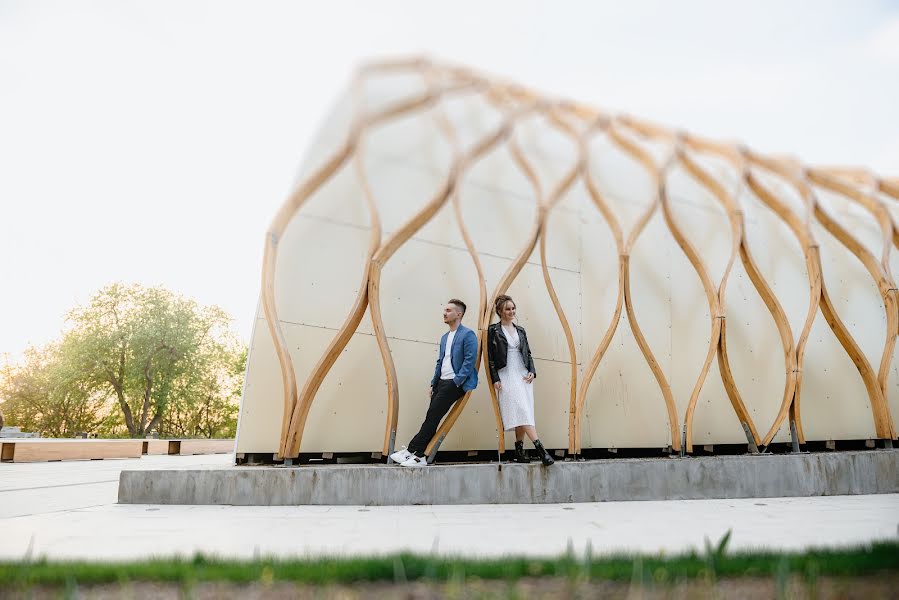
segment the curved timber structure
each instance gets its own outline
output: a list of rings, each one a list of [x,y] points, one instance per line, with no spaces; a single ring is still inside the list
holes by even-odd
[[[899,387],[895,348],[899,327],[899,297],[892,269],[899,259],[899,180],[882,178],[861,168],[811,168],[792,158],[764,155],[739,144],[720,142],[550,96],[467,69],[414,59],[370,64],[361,69],[314,141],[293,192],[277,213],[266,236],[259,312],[252,337],[236,450],[291,459],[302,453],[349,452],[387,455],[397,441],[408,441],[424,417],[446,300],[458,296],[470,306],[463,321],[484,340],[496,296],[507,292],[517,300],[520,323],[528,330],[538,371],[535,387],[537,426],[546,447],[578,454],[589,448],[661,448],[692,453],[696,445],[747,443],[754,451],[789,440],[896,439]],[[426,450],[501,450],[512,444],[504,434],[484,352],[478,354],[482,385],[454,405]]]

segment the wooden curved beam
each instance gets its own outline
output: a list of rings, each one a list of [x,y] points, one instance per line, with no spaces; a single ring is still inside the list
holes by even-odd
[[[371,303],[371,311],[375,332],[388,380],[388,414],[383,453],[388,454],[392,451],[399,408],[399,395],[395,369],[380,311],[380,278],[383,267],[394,253],[433,217],[451,195],[455,193],[459,178],[466,169],[508,136],[515,121],[528,112],[529,108],[516,110],[493,134],[486,136],[463,156],[456,156],[444,184],[431,201],[383,244],[372,259],[372,271],[369,280],[369,295]],[[444,424],[450,427],[467,401],[469,394],[467,394],[452,407],[456,414],[451,410]],[[428,447],[432,448],[436,440],[432,440]]]
[[[486,285],[482,267],[472,240],[465,225],[458,196],[458,185],[453,195],[454,210],[463,239],[475,265],[479,280],[478,341],[478,351],[475,362],[479,369],[483,357],[492,398],[492,403],[498,434],[499,453],[503,453],[504,439],[501,415],[490,378],[484,346],[486,335],[486,328],[489,323],[489,308],[486,295]],[[472,392],[467,392],[450,409],[424,451],[430,463],[434,461],[438,449],[464,409]],[[466,164],[468,168],[488,152],[510,137],[517,122],[528,114],[535,108],[531,103],[517,109],[513,114],[507,116],[504,126],[502,139],[479,151]],[[509,98],[493,98],[495,104],[501,105],[503,101]]]
[[[587,393],[591,382],[613,338],[618,326],[624,304],[624,271],[627,265],[625,259],[625,242],[619,221],[602,196],[593,178],[589,163],[589,139],[598,131],[605,131],[609,125],[609,120],[602,118],[594,120],[581,134],[580,139],[585,158],[582,167],[582,178],[592,201],[604,218],[612,233],[618,256],[618,289],[616,305],[612,318],[598,346],[584,372],[578,391],[576,413],[575,453],[580,453],[582,448],[581,442],[583,413]]]
[[[491,401],[497,426],[497,435],[498,453],[502,453],[505,445],[503,428],[500,409],[490,374],[487,356],[483,349],[486,333],[486,329],[489,324],[491,303],[484,302],[479,304],[478,329],[478,339],[479,343],[476,364],[480,366],[483,360],[488,382],[488,388],[491,395]],[[462,399],[456,402],[445,417],[425,451],[429,461],[433,461],[440,446],[460,415],[466,404],[471,392],[464,394]],[[480,275],[485,301],[486,299],[486,287],[483,276]]]
[[[371,227],[362,275],[355,301],[349,314],[306,380],[292,413],[288,430],[287,447],[284,456],[293,457],[298,455],[307,417],[313,400],[322,383],[358,328],[368,306],[368,285],[372,258],[381,243],[381,227],[380,218],[364,168],[361,151],[364,139],[360,138],[358,145],[359,150],[354,155],[354,165],[365,200]]]
[[[758,199],[784,221],[800,243],[806,263],[806,268],[810,283],[810,300],[799,344],[795,346],[791,327],[785,313],[770,288],[765,285],[773,300],[773,304],[766,303],[772,316],[777,324],[784,348],[786,362],[787,380],[785,392],[779,409],[771,426],[761,442],[761,446],[767,446],[771,441],[789,414],[793,414],[797,427],[797,432],[801,430],[798,408],[798,388],[800,380],[800,367],[805,346],[817,309],[820,286],[820,268],[810,253],[810,238],[806,224],[798,218],[794,212],[755,177],[751,170],[746,170],[745,180],[749,188]],[[760,274],[756,265],[753,270]]]
[[[432,105],[445,93],[468,88],[467,84],[429,90],[423,94],[396,103],[374,114],[357,119],[352,126],[345,143],[337,150],[292,193],[281,207],[269,227],[263,260],[262,279],[262,304],[269,331],[272,336],[281,371],[284,394],[284,402],[279,450],[279,455],[285,458],[290,421],[298,399],[296,376],[286,340],[281,327],[275,302],[274,277],[277,262],[278,242],[291,219],[317,190],[341,168],[353,154],[363,129],[375,126],[407,113]]]
[[[877,191],[890,198],[893,200],[899,200],[899,188],[892,190],[884,184],[884,180],[877,179],[875,183]],[[890,215],[893,227],[893,232],[892,236],[893,246],[897,249],[899,249],[899,222],[890,212]]]
[[[533,251],[543,226],[543,218],[541,214],[543,203],[542,199],[543,195],[541,182],[533,167],[524,155],[514,137],[509,140],[507,147],[514,162],[529,181],[535,193],[535,201],[537,208],[534,224],[526,239],[524,246],[509,266],[492,293],[484,314],[484,329],[488,327],[491,321],[492,315],[490,307],[494,305],[497,297],[505,293],[520,271]],[[505,448],[504,429],[501,418],[501,413],[492,375],[489,368],[488,359],[485,352],[483,357],[489,392],[496,414],[500,416],[498,420],[498,454],[502,454]]]
[[[421,211],[416,214],[393,234],[381,247],[372,259],[372,271],[369,284],[372,320],[375,326],[375,331],[385,368],[393,379],[393,385],[388,381],[389,402],[388,425],[385,435],[383,454],[389,454],[392,446],[392,441],[395,436],[399,401],[395,369],[380,311],[380,280],[382,269],[393,254],[434,216],[454,191],[460,174],[494,146],[507,138],[516,119],[524,114],[526,110],[519,110],[506,119],[502,125],[493,133],[489,134],[464,155],[456,157],[440,189]],[[454,408],[465,405],[458,401]]]
[[[884,178],[878,178],[878,189],[885,194],[895,199],[899,200],[899,178],[894,178],[890,179]]]
[[[808,178],[813,184],[838,194],[863,207],[876,221],[881,231],[882,240],[880,262],[855,238],[826,211],[818,201],[815,208],[815,214],[819,219],[823,216],[827,223],[831,223],[847,237],[845,245],[852,246],[854,254],[856,250],[864,256],[860,258],[883,294],[895,286],[889,263],[889,258],[893,233],[893,227],[890,215],[886,208],[877,198],[826,174],[811,168],[807,173]],[[822,222],[829,231],[829,227]]]
[[[684,153],[681,158],[682,163],[690,174],[706,187],[723,206],[731,225],[731,252],[717,291],[719,313],[722,317],[720,323],[719,342],[717,348],[718,368],[726,394],[747,437],[751,448],[757,450],[760,440],[753,420],[738,390],[727,351],[726,289],[730,274],[742,247],[746,243],[745,226],[743,213],[737,201],[737,191],[728,194],[718,180],[713,177],[690,158],[689,154]],[[744,184],[743,179],[746,164],[735,151],[730,157],[727,148],[723,154],[730,162],[740,176],[740,190]]]
[[[800,410],[801,386],[803,371],[804,354],[812,327],[820,304],[821,296],[822,274],[818,249],[810,228],[811,213],[814,200],[808,187],[798,174],[796,165],[769,161],[761,161],[753,154],[746,152],[747,159],[759,166],[783,178],[796,189],[802,199],[806,214],[801,219],[782,201],[756,178],[751,172],[747,173],[747,180],[756,196],[784,222],[796,238],[803,252],[810,291],[809,302],[805,322],[796,346],[796,382],[795,391],[789,409],[791,424],[795,427],[799,444],[805,442]],[[767,446],[781,426],[786,415],[783,404],[762,443]]]
[[[803,235],[803,231],[808,231],[808,225],[803,226],[787,222],[800,239],[806,258],[811,290],[809,310],[800,340],[801,348],[793,347],[792,332],[784,312],[772,290],[762,276],[746,242],[745,234],[741,236],[740,251],[741,260],[753,284],[765,303],[779,331],[784,352],[786,376],[784,393],[779,412],[771,429],[762,441],[762,445],[767,445],[776,433],[788,412],[797,430],[800,440],[804,442],[799,409],[797,386],[801,380],[801,372],[798,368],[817,308],[819,296],[820,269],[809,262],[810,255],[807,251],[809,235]],[[721,346],[719,350],[719,369],[728,395],[750,441],[750,446],[758,445],[759,439],[748,413],[739,397],[730,366],[726,346],[726,320],[722,319]],[[747,182],[748,173],[745,168],[745,163],[738,148],[691,136],[683,136],[684,142],[692,148],[721,156],[739,168]],[[657,139],[671,140],[672,134],[657,127],[638,122],[633,128],[640,134]],[[772,206],[770,193],[766,202],[783,220],[792,221],[792,214],[784,205]],[[719,305],[723,306],[723,290],[719,290]],[[706,183],[712,186],[712,179],[706,176]],[[738,214],[740,222],[742,228],[742,214]],[[720,200],[721,194],[715,194]]]
[[[744,148],[740,153],[752,164],[784,179],[799,192],[806,212],[802,220],[774,194],[753,177],[752,181],[755,185],[755,195],[781,218],[797,239],[804,253],[807,275],[809,282],[810,296],[805,323],[796,346],[796,387],[793,400],[789,408],[791,427],[795,429],[799,443],[805,442],[800,412],[801,385],[803,372],[802,367],[806,345],[819,306],[821,295],[821,270],[818,247],[810,228],[813,199],[803,178],[796,175],[802,170],[799,164],[791,160],[778,160],[760,156]],[[782,411],[776,418],[762,444],[767,445],[779,429],[783,416]]]
[[[788,208],[768,191],[760,199],[787,223],[799,240],[804,252],[810,285],[810,300],[805,324],[798,344],[794,348],[792,332],[783,310],[761,273],[753,258],[746,239],[742,213],[736,203],[715,180],[694,163],[688,164],[682,159],[693,175],[723,203],[731,221],[735,245],[738,241],[741,259],[753,284],[765,303],[778,329],[784,351],[786,376],[784,394],[775,421],[765,438],[760,441],[750,416],[739,395],[729,362],[726,343],[726,319],[722,319],[721,344],[719,348],[719,368],[725,388],[752,447],[768,445],[789,412],[801,442],[805,442],[799,411],[799,385],[801,381],[801,363],[809,333],[817,311],[820,294],[820,268],[810,258],[808,248],[811,238],[807,222],[801,224]],[[692,149],[716,155],[730,162],[740,174],[742,186],[750,183],[751,174],[747,169],[747,153],[734,145],[727,145],[684,134],[684,143]],[[724,315],[726,276],[718,290],[719,307]],[[654,128],[644,128],[643,132],[652,132]],[[779,161],[775,167],[781,169]]]
[[[673,451],[681,451],[681,442],[678,430],[679,423],[671,389],[663,372],[640,328],[634,311],[630,287],[630,277],[629,260],[631,251],[637,239],[661,203],[661,177],[664,167],[657,165],[650,154],[631,140],[621,134],[617,125],[613,122],[609,129],[611,139],[626,153],[633,157],[647,171],[654,182],[656,189],[652,203],[639,219],[629,235],[624,245],[624,252],[621,256],[623,267],[621,272],[625,309],[631,329],[637,343],[661,390],[666,407]]]
[[[506,292],[523,267],[532,253],[538,239],[542,239],[548,213],[577,178],[578,168],[573,168],[553,190],[544,204],[542,197],[542,190],[539,177],[512,136],[507,144],[513,159],[534,187],[538,205],[537,214],[534,225],[523,248],[507,269],[491,296],[491,302],[484,307],[479,325],[481,332],[480,339],[484,336],[491,320],[490,308],[498,296]],[[455,404],[441,425],[426,451],[431,460],[463,409],[468,395]],[[505,448],[504,433],[498,401],[491,377],[486,355],[481,345],[479,349],[479,362],[483,357],[492,403],[497,420],[498,434],[498,451],[501,455]],[[571,355],[573,375],[576,383],[576,356],[573,350],[573,340],[570,329],[559,304],[551,280],[547,282],[548,290],[565,329]],[[547,106],[540,106],[539,111],[547,111]],[[545,255],[542,256],[545,265]],[[544,272],[545,280],[548,275]]]
[[[466,225],[462,210],[459,193],[458,183],[451,198],[454,214],[459,230],[476,271],[478,279],[479,297],[477,317],[478,321],[477,329],[478,347],[478,353],[474,364],[479,367],[484,346],[486,330],[483,324],[483,315],[486,309],[486,284],[482,265],[473,241]],[[455,132],[442,110],[438,114],[438,123],[445,136],[454,147],[458,147],[459,143]],[[436,455],[436,450],[442,440],[439,430],[434,435],[426,448],[426,452],[429,462],[433,462]],[[501,415],[498,406],[494,406],[494,414],[497,425],[498,431],[502,429]],[[464,407],[470,396],[471,392],[467,392],[456,404]],[[447,433],[458,416],[450,416],[451,420],[446,429]],[[502,103],[502,98],[496,98],[494,104]],[[456,414],[461,414],[461,407]]]
[[[718,155],[734,164],[742,173],[741,177],[745,183],[755,184],[754,194],[782,220],[786,223],[799,242],[804,254],[810,290],[810,296],[805,323],[795,348],[795,367],[792,372],[795,379],[793,397],[789,398],[787,392],[791,384],[789,363],[784,397],[779,411],[770,429],[760,444],[766,446],[777,432],[788,412],[799,442],[805,442],[800,412],[800,398],[804,352],[819,305],[821,294],[821,271],[816,244],[809,228],[811,205],[807,191],[796,178],[795,173],[798,166],[787,161],[775,161],[736,147],[730,147],[685,135],[686,144],[694,149]],[[799,192],[805,204],[806,218],[801,220],[782,202],[754,178],[746,167],[747,161],[787,179]],[[728,365],[722,372],[727,390],[734,386]],[[789,352],[790,344],[785,342],[783,351]],[[726,359],[726,340],[721,354]],[[778,321],[776,308],[771,314],[774,319]],[[747,246],[746,258],[752,262]],[[724,296],[722,291],[719,295],[723,306]],[[783,330],[779,330],[783,341]],[[723,332],[722,339],[727,340]],[[719,369],[722,364],[719,360]]]
[[[786,378],[784,394],[781,404],[781,411],[788,410],[793,397],[796,383],[796,354],[793,336],[786,314],[776,296],[759,269],[750,252],[748,245],[743,245],[741,249],[741,260],[750,279],[769,311],[776,324],[783,348]],[[770,434],[777,433],[774,428]],[[770,437],[766,436],[766,440],[770,441]],[[761,445],[765,445],[764,439]]]
[[[367,259],[365,278],[366,288],[364,292],[360,291],[357,301],[347,320],[307,381],[304,391],[304,402],[296,404],[294,412],[295,417],[288,432],[290,439],[288,456],[296,456],[299,451],[303,427],[316,391],[337,357],[351,337],[365,311],[365,301],[371,294],[372,287],[377,287],[380,277],[380,270],[383,265],[376,262],[379,256],[385,261],[404,241],[399,241],[398,236],[406,234],[412,223],[407,223],[406,228],[400,230],[388,241],[387,245],[393,244],[388,253],[381,248],[374,246]],[[385,366],[388,384],[388,412],[383,453],[388,454],[392,450],[395,434],[398,411],[398,389],[395,369],[389,351],[380,315],[379,295],[375,294],[372,300],[372,317],[377,340]],[[450,87],[449,91],[457,91],[477,85],[478,81],[466,81],[460,86]],[[373,203],[367,182],[364,186],[367,199]],[[421,212],[427,212],[433,205],[433,201]],[[360,164],[360,174],[364,183],[364,173]],[[451,176],[447,181],[454,186],[455,181]],[[423,216],[420,212],[412,221]],[[481,151],[476,147],[475,152]],[[409,235],[414,235],[414,230]]]
[[[286,442],[281,449],[282,456],[293,457],[298,456],[303,431],[311,404],[325,378],[356,331],[368,305],[368,283],[371,259],[381,242],[381,227],[380,218],[364,168],[362,153],[364,146],[365,130],[360,130],[357,142],[357,149],[353,157],[353,164],[358,182],[362,190],[370,223],[369,243],[365,256],[361,281],[352,307],[344,322],[329,344],[325,352],[319,359],[306,381],[293,408],[289,419]],[[361,113],[362,88],[364,77],[357,77],[353,83],[353,93],[357,114]],[[377,69],[391,69],[393,65],[378,65]]]
[[[481,314],[479,326],[485,331],[491,320],[491,309],[497,297],[505,292],[520,272],[535,246],[543,224],[541,201],[542,194],[540,180],[533,168],[524,156],[514,137],[509,137],[506,145],[515,163],[534,187],[538,204],[537,217],[522,249],[504,273]],[[505,448],[505,439],[498,400],[489,367],[486,352],[479,346],[479,357],[484,363],[491,401],[497,420],[497,435],[498,453],[502,454]],[[457,401],[441,424],[426,451],[431,460],[440,444],[456,421],[464,406],[463,402]]]
[[[543,233],[540,237],[540,250],[541,267],[546,287],[563,330],[568,348],[570,369],[568,451],[573,454],[576,450],[577,404],[577,360],[576,347],[570,325],[559,300],[548,269],[546,258],[546,244],[549,221],[552,210],[583,172],[583,167],[586,158],[585,149],[575,128],[551,108],[548,115],[551,123],[574,142],[577,152],[577,158],[575,164],[567,173],[548,198]]]
[[[666,187],[663,196],[663,208],[669,228],[699,277],[706,295],[711,321],[711,331],[710,342],[706,358],[690,397],[684,423],[684,443],[686,452],[693,452],[693,417],[696,404],[713,359],[717,355],[719,362],[719,370],[725,390],[751,446],[757,448],[761,441],[752,418],[744,403],[736,385],[726,348],[726,323],[725,296],[727,281],[733,265],[746,242],[742,212],[735,200],[736,194],[729,194],[722,184],[697,163],[681,147],[677,154],[678,162],[684,166],[686,171],[722,205],[731,226],[731,251],[721,281],[716,289],[698,251],[682,232],[671,210]],[[743,161],[735,160],[738,172],[742,176],[744,165]]]
[[[899,329],[899,303],[896,286],[889,269],[889,254],[893,237],[893,226],[891,217],[883,205],[874,198],[826,174],[810,170],[807,175],[810,181],[821,187],[837,193],[863,206],[874,216],[880,226],[882,235],[882,255],[880,261],[846,229],[841,225],[823,207],[818,201],[815,205],[815,215],[824,228],[829,232],[862,263],[878,287],[882,297],[887,325],[886,337],[877,378],[881,393],[873,396],[871,400],[876,432],[879,438],[896,439],[896,431],[886,398],[889,371]]]
[[[487,308],[486,286],[484,272],[471,236],[465,225],[457,190],[453,195],[452,201],[455,215],[465,244],[474,264],[478,276],[479,290],[479,303],[477,332],[478,340],[478,353],[474,365],[480,366],[486,340],[486,325],[484,321],[484,315]],[[432,462],[442,440],[452,427],[469,399],[471,392],[467,392],[454,406],[460,406],[455,414],[448,414],[438,430],[426,449],[426,454]],[[503,428],[501,414],[497,402],[491,402],[498,432],[502,432]]]
[[[704,262],[696,249],[680,228],[672,212],[667,184],[667,174],[676,161],[670,161],[660,176],[660,191],[662,212],[666,223],[675,240],[690,262],[699,278],[706,296],[710,316],[711,334],[706,356],[690,396],[685,414],[684,429],[684,443],[686,452],[692,452],[692,430],[693,416],[698,398],[713,361],[716,355],[721,333],[721,326],[724,316],[720,309],[718,297]],[[683,151],[678,143],[674,149],[677,162],[681,162]]]
[[[899,180],[892,180],[879,178],[867,170],[859,168],[816,168],[810,170],[822,175],[829,176],[849,182],[853,185],[868,188],[871,201],[881,204],[875,197],[878,192],[894,200],[899,200]],[[889,217],[892,224],[892,234],[893,246],[899,249],[899,225],[894,217],[887,211]],[[890,271],[889,256],[885,254],[883,260],[885,270]],[[878,222],[880,217],[875,216]]]
[[[877,412],[876,406],[885,404],[883,397],[883,390],[869,362],[839,316],[829,296],[823,276],[818,245],[814,242],[810,232],[791,211],[781,204],[759,182],[755,181],[755,193],[782,217],[807,251],[807,266],[812,286],[812,295],[818,288],[819,294],[819,306],[828,324],[843,348],[855,365],[867,389],[873,412]],[[819,215],[818,202],[806,178],[805,170],[799,165],[786,161],[777,161],[750,154],[750,160],[757,165],[783,177],[795,187],[807,205],[810,213]],[[813,317],[810,314],[803,332],[803,340],[807,339]],[[799,393],[792,407],[798,415],[799,409]],[[798,353],[798,365],[802,364],[804,345]],[[796,421],[800,428],[800,440],[804,442],[804,436],[801,431],[801,421]],[[879,416],[875,413],[875,430]]]
[[[272,336],[281,372],[284,395],[280,449],[279,454],[284,457],[284,442],[286,441],[290,417],[298,398],[295,372],[286,339],[281,328],[275,303],[274,279],[277,257],[278,244],[285,228],[291,217],[310,196],[316,190],[341,167],[354,150],[353,140],[349,140],[336,154],[308,179],[282,207],[268,231],[263,259],[262,278],[262,304],[270,335]]]
[[[895,438],[895,431],[891,417],[887,423],[883,423],[890,414],[874,407],[885,405],[882,388],[879,393],[873,389],[870,379],[870,366],[840,319],[831,303],[822,277],[819,262],[816,275],[814,268],[809,268],[809,276],[813,289],[820,280],[821,290],[821,307],[830,326],[861,374],[872,399],[872,411],[879,413],[875,418],[880,421],[880,425],[875,425],[879,435],[889,431],[889,438]],[[891,341],[893,326],[891,322],[891,306],[896,305],[899,301],[895,296],[895,290],[889,290],[890,294],[885,295],[884,302],[888,323],[887,340],[881,362],[881,368],[878,374],[878,384],[883,381],[884,365],[887,361],[886,356],[891,353],[895,340]],[[636,125],[641,127],[641,132],[656,139],[670,139],[674,133],[670,130],[628,118],[628,125]],[[751,159],[753,163],[773,171],[782,173],[784,169],[774,166],[792,162],[788,160],[752,154]],[[709,149],[716,148],[721,149],[723,145],[717,142],[693,136],[693,142]],[[807,263],[815,261],[818,254],[816,245],[808,247]],[[878,179],[878,189],[899,192],[894,183],[884,184]],[[807,326],[803,331],[804,339],[808,339],[806,330],[810,328],[813,316],[809,315]],[[899,236],[893,235],[893,244],[899,247]],[[798,410],[798,397],[793,404],[791,410]],[[820,210],[815,203],[815,213],[817,217]],[[856,172],[856,180],[861,180]],[[883,288],[878,280],[878,286]]]

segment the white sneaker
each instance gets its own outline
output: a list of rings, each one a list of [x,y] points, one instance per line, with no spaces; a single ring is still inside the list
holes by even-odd
[[[409,458],[413,456],[411,452],[406,449],[406,446],[403,446],[400,450],[396,451],[390,455],[391,460],[397,463],[402,463],[409,459]]]
[[[420,457],[413,455],[410,458],[400,464],[405,467],[425,467],[429,466],[426,457]]]

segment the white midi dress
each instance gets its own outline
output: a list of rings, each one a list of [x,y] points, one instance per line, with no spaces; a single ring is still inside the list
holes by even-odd
[[[529,425],[534,426],[534,409],[533,383],[528,383],[523,379],[528,373],[520,348],[520,338],[516,329],[506,330],[505,327],[499,326],[508,341],[508,350],[506,366],[498,370],[502,389],[498,393],[498,401],[504,428],[507,432],[518,426]]]

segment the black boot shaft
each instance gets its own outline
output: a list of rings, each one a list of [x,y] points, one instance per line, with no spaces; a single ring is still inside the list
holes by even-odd
[[[523,441],[515,441],[515,450],[514,461],[521,463],[528,463],[531,461],[524,450],[524,446]]]
[[[543,465],[548,466],[554,464],[555,461],[545,448],[539,439],[533,441],[534,445],[537,450]]]

